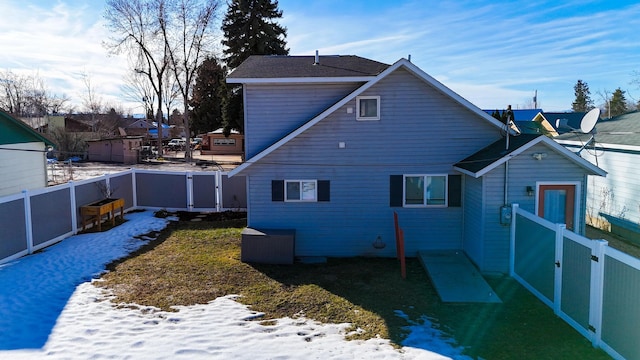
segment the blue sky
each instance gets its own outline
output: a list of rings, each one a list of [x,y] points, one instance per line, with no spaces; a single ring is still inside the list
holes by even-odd
[[[519,109],[531,105],[534,92],[538,92],[538,106],[547,111],[569,110],[574,99],[573,87],[579,78],[588,83],[595,104],[604,103],[603,95],[619,87],[627,92],[627,99],[640,100],[640,88],[631,82],[640,70],[640,5],[632,1],[461,1],[401,0],[391,1],[351,0],[347,1],[329,0],[308,1],[279,0],[279,8],[285,13],[281,23],[288,28],[287,41],[292,55],[333,54],[358,55],[390,64],[410,55],[413,63],[479,107],[503,109],[510,104]],[[105,102],[125,104],[125,109],[136,107],[120,97],[119,86],[127,65],[124,57],[109,57],[100,43],[108,37],[102,23],[103,1],[60,0],[56,1],[4,0],[0,7],[0,70],[36,72],[45,79],[52,92],[64,92],[78,102],[84,88],[79,74],[88,72],[97,91],[103,93]]]

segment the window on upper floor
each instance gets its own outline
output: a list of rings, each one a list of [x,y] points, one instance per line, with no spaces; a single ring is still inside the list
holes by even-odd
[[[380,120],[380,96],[357,96],[356,99],[356,120]]]

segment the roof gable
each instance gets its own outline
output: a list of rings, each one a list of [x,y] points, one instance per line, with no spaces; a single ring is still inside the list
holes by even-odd
[[[367,82],[356,90],[286,136],[251,158],[230,172],[229,177],[237,174],[288,142],[300,134],[313,126],[362,93],[401,67],[455,101],[494,126],[499,129],[503,129],[505,125],[500,122],[430,76],[406,59],[400,59],[373,79]]]
[[[23,122],[0,110],[0,127],[3,129],[0,132],[0,145],[15,144],[19,143],[42,142],[48,145],[54,145],[52,142],[31,128]]]
[[[506,139],[504,138],[493,143],[454,165],[454,169],[471,176],[477,178],[482,176],[520,154],[538,143],[542,143],[563,156],[587,170],[590,174],[595,175],[605,176],[606,172],[598,167],[578,156],[561,145],[552,140],[548,137],[543,135],[525,134],[518,135],[520,136],[509,137],[509,147],[506,146]]]

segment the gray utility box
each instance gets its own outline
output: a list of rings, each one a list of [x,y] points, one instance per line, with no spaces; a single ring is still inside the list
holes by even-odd
[[[293,264],[295,252],[295,230],[287,229],[260,229],[246,228],[242,231],[241,248],[241,262],[247,262],[269,264]]]

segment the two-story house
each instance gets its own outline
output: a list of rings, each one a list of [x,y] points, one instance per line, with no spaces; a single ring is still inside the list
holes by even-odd
[[[508,206],[513,203],[553,220],[565,222],[578,232],[583,232],[586,179],[588,174],[605,175],[603,171],[544,136],[516,135],[503,124],[430,76],[404,58],[391,65],[355,56],[251,56],[227,77],[227,83],[243,84],[246,161],[229,174],[247,176],[248,227],[262,229],[295,229],[295,256],[303,257],[395,256],[393,214],[397,213],[405,233],[406,255],[413,256],[420,250],[461,249],[484,272],[508,272],[509,251]],[[371,244],[379,237],[389,245],[382,249]]]

